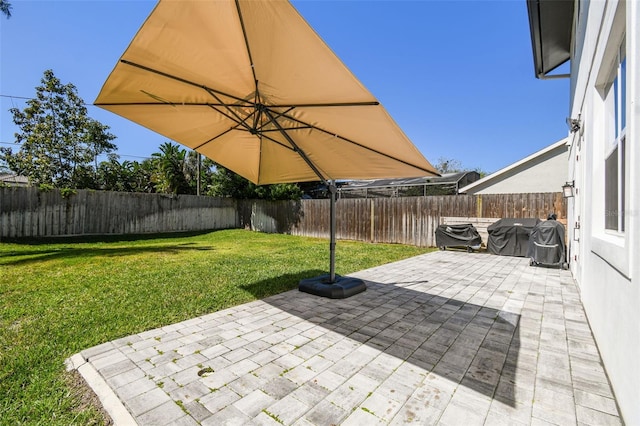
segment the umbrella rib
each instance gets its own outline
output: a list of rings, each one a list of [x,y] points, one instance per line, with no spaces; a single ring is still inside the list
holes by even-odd
[[[352,140],[308,123],[307,123],[296,118],[288,115],[283,115],[283,117],[300,124],[304,126],[304,128],[310,128],[322,132],[326,134],[331,135],[353,145],[357,146],[366,150],[410,166],[426,172],[431,175],[434,173],[431,171],[415,165],[409,162],[398,158],[380,151],[364,145]],[[279,123],[274,122],[279,127],[280,129]]]
[[[269,105],[270,108],[290,108],[289,111],[294,108],[315,107],[336,107],[359,106],[376,106],[381,104],[376,101],[364,101],[362,102],[353,102],[331,103],[326,103],[304,104],[287,104]]]
[[[218,105],[205,104],[215,111],[229,119],[239,125],[244,127],[248,130],[252,130],[251,129],[250,125],[246,123],[248,119],[256,113],[248,114],[244,119],[239,116],[231,107],[230,105],[223,105],[232,115],[227,114],[226,112],[217,108]]]
[[[282,116],[288,117],[287,116],[287,114],[295,108],[294,106],[289,106],[288,109],[280,113],[276,113],[276,111],[270,110],[271,112],[276,114],[275,117],[272,118],[272,120],[276,120]],[[268,108],[273,108],[272,106],[268,106]]]
[[[208,88],[204,89],[213,97],[232,114],[235,118],[231,117],[218,109],[214,107],[211,108],[216,111],[239,124],[243,125],[246,129],[250,131],[257,132],[256,127],[256,122],[260,120],[261,112],[259,108],[256,114],[256,109],[251,113],[247,114],[247,116],[243,119],[240,115],[236,113],[232,107],[241,107],[244,105],[230,104],[226,104],[222,102],[212,89]],[[253,104],[248,101],[246,106],[255,108],[257,104],[256,101],[259,101],[257,92],[256,90],[255,100]],[[254,117],[253,126],[252,128],[250,124],[245,123],[252,117]]]
[[[279,141],[269,136],[264,133],[260,133],[261,138],[265,138],[278,145],[291,151],[295,152],[295,150],[290,146],[286,145]]]
[[[156,102],[133,102],[111,103],[97,103],[94,105],[105,106],[130,105],[135,106],[156,106],[154,105],[163,106],[169,105],[172,106],[205,106],[242,107],[242,104],[225,103],[218,99],[218,103],[188,102],[173,102],[161,99],[157,96],[145,91],[141,91],[151,97],[160,101],[160,103]],[[375,106],[380,104],[376,102],[363,102],[359,103],[345,103],[323,104],[307,104],[285,105],[266,105],[270,108],[288,108],[288,110],[282,113],[278,113],[278,115],[284,114],[296,108],[313,107],[334,107],[363,106]],[[193,85],[197,87],[202,88],[207,91],[223,94],[225,96],[230,96],[205,86],[193,83]],[[233,98],[239,100],[246,102],[245,107],[255,106],[255,103],[246,100],[241,98]]]
[[[235,1],[237,11],[241,26],[244,40],[252,72],[255,84],[256,91],[257,93],[257,77],[256,77],[254,64],[249,43],[247,36],[246,30],[240,7],[239,0]]]
[[[277,127],[280,132],[291,145],[293,149],[307,164],[311,169],[319,178],[323,183],[328,184],[327,180],[320,172],[316,166],[309,158],[306,154],[295,142],[288,134],[280,124],[273,117],[269,108],[264,109],[265,114],[273,124]]]
[[[240,107],[244,105],[231,104],[223,102],[218,95],[221,95],[241,102],[246,106],[255,106],[255,104],[247,100],[209,87],[205,85],[200,84],[160,71],[146,66],[122,59],[121,60],[122,63],[174,80],[203,89],[219,103],[219,105],[203,103],[173,103],[161,99],[153,95],[144,92],[153,98],[161,101],[163,106],[167,104],[176,106],[177,104],[193,106],[204,105],[212,107],[216,111],[235,122],[244,126],[248,129],[252,129],[249,125],[245,123],[246,119],[253,114],[251,114],[243,120],[231,107]],[[228,110],[228,112],[237,118],[234,119],[214,106],[222,106]],[[116,105],[125,105],[123,104],[96,104],[101,106]],[[160,104],[149,103],[148,105],[158,105]],[[257,89],[257,80],[256,87]]]
[[[212,142],[233,130],[237,130],[237,126],[229,129],[208,140],[193,148],[195,150],[196,150]],[[275,139],[270,137],[262,132],[260,132],[260,137],[265,138],[278,145],[291,151],[296,151],[290,146],[286,145],[279,141]],[[272,131],[278,131],[277,129]]]
[[[309,126],[301,126],[299,127],[283,127],[282,130],[289,131],[298,130],[309,129],[313,129],[313,127]],[[261,133],[276,132],[280,132],[280,129],[267,129],[263,130],[260,130]]]
[[[196,87],[201,88],[209,92],[217,93],[218,94],[242,102],[246,102],[250,104],[247,100],[224,92],[208,87],[204,85],[187,80],[180,77],[169,74],[146,66],[139,64],[123,59],[119,61],[124,64],[139,68],[140,69],[154,73],[167,78],[171,79]],[[95,104],[98,105],[106,105],[104,104]],[[221,102],[224,106],[226,104]]]
[[[195,150],[197,150],[206,145],[212,142],[216,139],[223,136],[236,128],[233,127],[221,133],[193,148]]]
[[[262,108],[258,108],[256,116],[254,119],[253,126],[253,131],[257,133],[258,129],[258,124],[261,123],[262,117],[263,111],[262,113]],[[257,80],[256,83],[256,88],[254,96],[254,106],[261,104],[261,98],[260,93],[257,88]],[[262,127],[261,125],[260,128]]]
[[[163,72],[147,66],[123,59],[120,59],[121,63],[141,69],[171,79],[196,87],[204,89],[220,102],[222,106],[230,105],[221,101],[214,93],[220,95],[251,105],[256,105],[243,98],[229,94],[189,80]],[[380,104],[376,101],[366,101],[362,102],[325,103],[313,104],[293,104],[269,105],[270,108],[285,108],[320,107],[351,106],[375,106]],[[176,105],[180,104],[189,105],[209,105],[200,103],[185,103],[177,102]],[[95,105],[119,105],[117,104],[108,104],[98,103]],[[257,91],[257,80],[255,80],[256,84],[256,93]],[[163,102],[171,104],[168,100]],[[253,63],[252,66],[252,71],[254,71]],[[250,59],[251,56],[249,51]],[[254,76],[255,79],[255,71]]]
[[[107,103],[96,103],[93,105],[100,106],[171,106],[175,107],[180,106],[196,106],[219,107],[242,107],[243,105],[236,104],[218,103],[205,103],[197,102],[199,103],[189,102],[172,102],[161,100],[159,98],[160,102],[129,102]],[[156,97],[157,96],[147,93],[149,92],[141,91],[144,93],[152,97]],[[247,105],[252,107],[252,104]]]

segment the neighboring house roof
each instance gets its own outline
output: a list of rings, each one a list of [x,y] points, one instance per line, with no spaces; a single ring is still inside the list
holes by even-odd
[[[415,190],[420,190],[422,195],[440,195],[457,194],[459,188],[477,180],[481,177],[477,171],[465,171],[461,172],[444,174],[439,177],[426,177],[368,180],[360,180],[344,182],[340,185],[338,189],[341,194],[348,197],[366,197],[413,196],[417,195]]]
[[[29,182],[28,177],[14,174],[4,173],[6,174],[0,174],[0,183],[12,185],[23,186],[28,186]]]
[[[454,184],[459,182],[471,175],[479,173],[473,171],[461,172],[444,174],[439,177],[423,177],[396,179],[362,180],[350,181],[339,188],[342,190],[372,188],[380,188],[394,186],[412,186],[433,185]]]
[[[567,148],[568,138],[565,138],[545,148],[534,153],[529,156],[483,178],[459,189],[459,193],[476,193],[485,190],[493,185],[503,182],[524,171],[531,170],[533,167],[542,163],[550,158],[554,158],[561,154],[567,155],[568,147]],[[557,170],[563,180],[566,175],[566,165],[564,169]],[[517,190],[512,192],[533,192],[531,191],[525,191],[523,187],[522,190]],[[544,190],[534,191],[535,192],[549,192]],[[559,192],[561,187],[559,184],[558,189]]]
[[[550,72],[570,59],[574,6],[574,0],[527,0],[527,5],[534,59],[535,74],[537,78],[544,78]]]

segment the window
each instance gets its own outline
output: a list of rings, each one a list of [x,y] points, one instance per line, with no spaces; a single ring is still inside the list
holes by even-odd
[[[605,161],[605,229],[620,232],[624,232],[625,188],[625,151],[626,129],[626,64],[625,41],[624,38],[617,54],[616,67],[613,81],[607,94],[608,115],[611,122],[609,128],[609,139],[610,143]]]

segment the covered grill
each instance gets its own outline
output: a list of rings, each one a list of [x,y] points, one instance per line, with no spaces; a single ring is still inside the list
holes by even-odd
[[[567,265],[565,261],[565,228],[563,224],[555,220],[546,220],[536,225],[533,229],[530,236],[527,255],[530,259],[530,265],[545,265],[562,267],[566,269]]]
[[[510,256],[526,257],[528,249],[530,235],[533,229],[541,220],[537,218],[502,218],[491,225],[487,228],[488,236],[487,248],[490,253],[499,255]]]
[[[435,232],[436,244],[441,250],[445,250],[448,247],[465,247],[469,253],[473,249],[479,249],[482,242],[481,238],[476,228],[471,224],[454,224],[450,225],[442,224],[444,225],[439,225]]]

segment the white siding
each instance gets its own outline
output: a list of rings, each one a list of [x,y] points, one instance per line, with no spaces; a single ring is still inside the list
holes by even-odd
[[[502,174],[495,179],[492,179],[467,191],[467,194],[495,194],[560,192],[562,185],[566,183],[567,179],[567,169],[568,153],[565,145],[562,146],[518,167],[512,169]]]
[[[571,118],[581,117],[582,130],[571,136],[572,142],[569,167],[570,179],[575,179],[578,195],[569,202],[569,234],[580,238],[570,238],[571,267],[580,288],[582,301],[625,422],[630,425],[640,425],[640,280],[640,179],[638,175],[640,130],[640,73],[638,65],[640,58],[640,1],[619,2],[614,0],[606,2],[594,1],[589,2],[588,20],[584,40],[576,40],[583,47],[579,63],[572,63],[572,85],[574,89]],[[604,225],[604,159],[607,151],[606,122],[602,85],[610,76],[614,65],[615,53],[622,40],[622,32],[626,26],[627,74],[626,205],[625,231],[621,233],[606,231]],[[580,7],[587,7],[587,3],[580,2]]]

